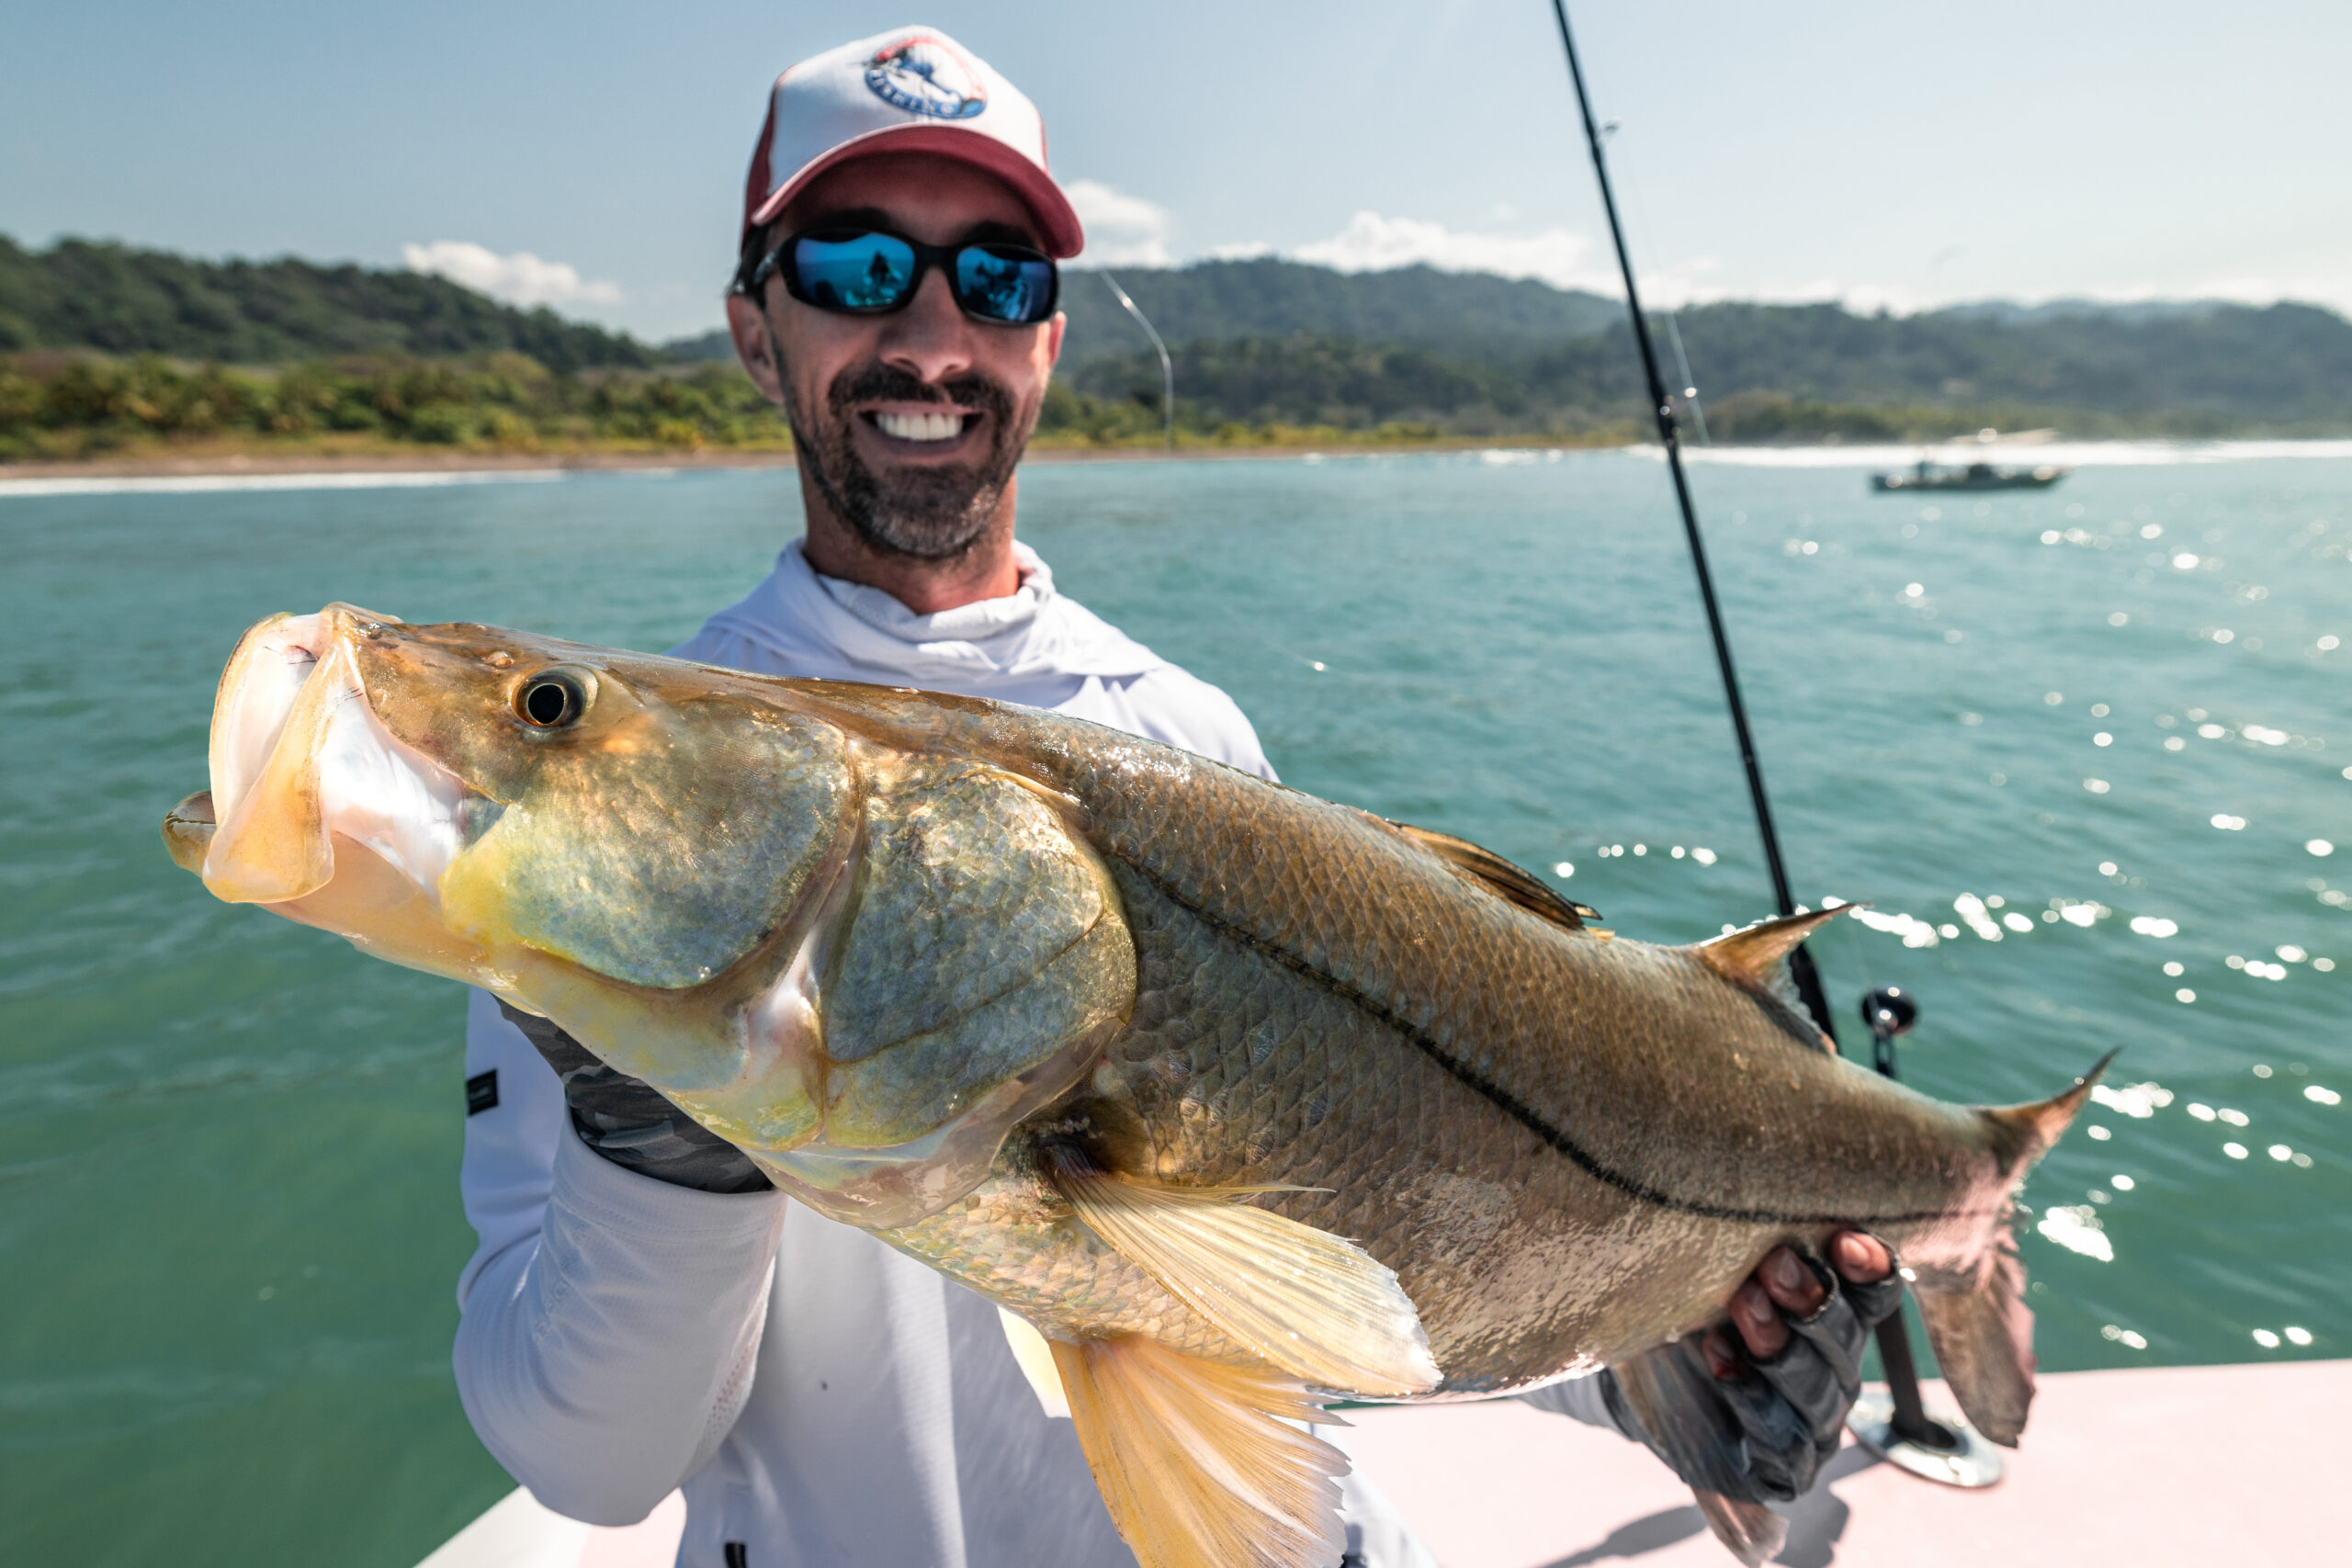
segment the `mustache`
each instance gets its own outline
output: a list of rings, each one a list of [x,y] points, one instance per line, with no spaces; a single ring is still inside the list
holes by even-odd
[[[847,368],[835,377],[826,394],[830,412],[845,423],[854,404],[868,401],[923,402],[974,410],[995,416],[1000,434],[1009,429],[1014,407],[1014,398],[1001,383],[975,372],[939,382],[927,382],[899,367],[877,362]]]

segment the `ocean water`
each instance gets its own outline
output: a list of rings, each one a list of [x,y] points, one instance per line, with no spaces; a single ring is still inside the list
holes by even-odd
[[[412,1563],[510,1486],[464,1424],[447,1367],[454,1277],[470,1247],[454,1187],[463,1111],[457,989],[358,957],[334,939],[210,900],[164,857],[155,828],[164,807],[202,783],[211,685],[240,629],[265,613],[345,599],[414,620],[477,618],[639,649],[669,645],[757,579],[798,523],[791,476],[773,470],[375,486],[0,491],[0,688],[7,787],[0,830],[0,1559],[82,1564]],[[2042,1096],[2120,1044],[2117,1087],[2031,1179],[2022,1227],[2044,1366],[2064,1369],[2352,1355],[2352,463],[2337,453],[2112,450],[2047,494],[1874,498],[1851,463],[1702,462],[1696,484],[1800,897],[1870,902],[1815,946],[1851,1050],[1862,989],[1901,983],[1924,1004],[1902,1070],[1931,1093],[1996,1102]],[[1636,453],[1035,466],[1023,475],[1023,526],[1069,592],[1239,698],[1291,784],[1476,840],[1552,876],[1629,936],[1690,941],[1769,912],[1770,896],[1662,465]]]

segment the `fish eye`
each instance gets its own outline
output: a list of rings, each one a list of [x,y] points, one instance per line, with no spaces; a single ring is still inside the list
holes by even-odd
[[[542,728],[564,728],[578,722],[584,715],[593,700],[594,690],[594,678],[585,671],[559,666],[539,671],[516,687],[512,705],[517,716],[532,727]]]

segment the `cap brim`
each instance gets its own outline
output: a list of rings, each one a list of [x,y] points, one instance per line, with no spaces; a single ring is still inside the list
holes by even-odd
[[[1065,193],[1042,167],[1005,143],[975,130],[944,125],[911,124],[881,128],[844,141],[805,165],[772,193],[747,217],[746,231],[770,222],[809,183],[831,169],[860,158],[885,153],[923,153],[952,159],[992,175],[1012,188],[1037,221],[1047,254],[1060,260],[1074,257],[1084,248],[1084,231]]]

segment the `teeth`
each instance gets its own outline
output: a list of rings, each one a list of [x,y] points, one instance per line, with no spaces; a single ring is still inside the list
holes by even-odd
[[[962,433],[962,417],[953,413],[910,414],[891,412],[879,412],[875,416],[877,426],[886,434],[899,439],[917,441],[939,441],[951,439]]]

